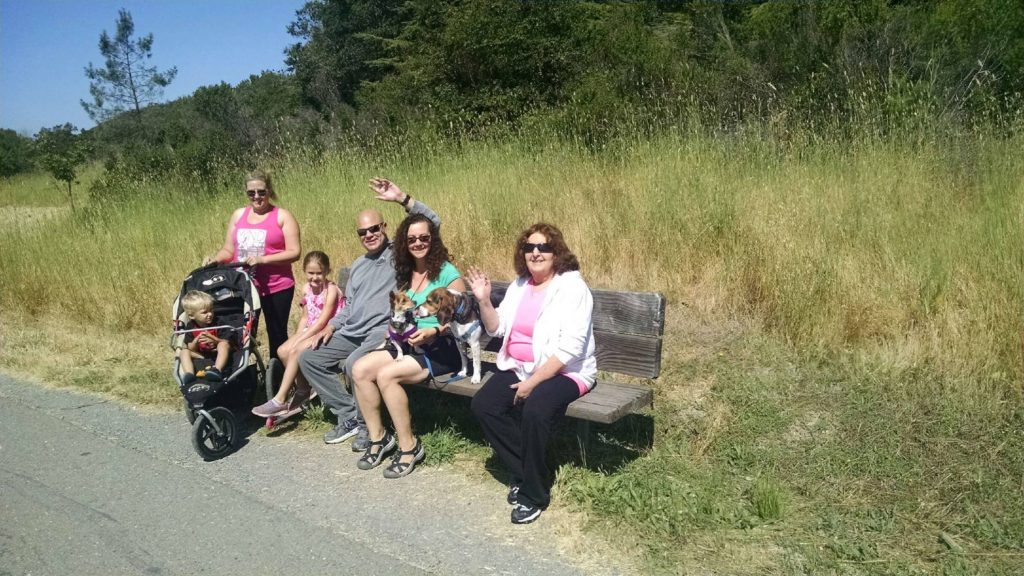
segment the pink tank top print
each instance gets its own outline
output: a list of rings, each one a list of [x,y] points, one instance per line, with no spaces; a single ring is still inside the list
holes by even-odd
[[[320,317],[324,313],[325,301],[329,286],[334,285],[334,282],[329,282],[327,286],[321,290],[319,294],[314,294],[309,284],[305,285],[302,304],[306,311],[307,326],[312,326]],[[332,318],[340,312],[344,306],[344,298],[339,297],[334,312],[333,310]]]
[[[256,224],[248,222],[252,207],[247,206],[235,226],[234,250],[233,261],[242,261],[251,256],[267,256],[284,251],[286,247],[283,230],[278,223],[278,207],[273,207],[264,220]],[[254,280],[260,295],[268,295],[288,289],[295,285],[291,264],[272,263],[256,266]]]

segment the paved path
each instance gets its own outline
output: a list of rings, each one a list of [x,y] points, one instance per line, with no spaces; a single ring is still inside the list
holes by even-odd
[[[584,573],[554,548],[554,532],[541,520],[529,526],[510,525],[502,487],[496,482],[481,486],[446,470],[424,468],[399,481],[385,481],[378,472],[359,472],[349,445],[330,446],[305,438],[252,436],[238,452],[215,463],[202,463],[189,444],[189,428],[182,414],[142,412],[103,398],[28,384],[0,375],[0,575],[9,574],[154,574],[369,574],[408,575],[437,574],[540,574],[554,576]]]

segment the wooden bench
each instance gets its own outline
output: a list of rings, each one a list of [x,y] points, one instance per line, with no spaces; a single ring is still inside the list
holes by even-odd
[[[628,414],[636,413],[653,404],[653,391],[647,387],[615,382],[615,374],[654,379],[660,375],[662,345],[665,317],[665,299],[661,293],[633,292],[591,289],[594,300],[593,320],[597,365],[600,372],[597,384],[592,391],[569,405],[566,416],[577,419],[577,433],[583,453],[589,436],[589,422],[612,424]],[[422,387],[469,397],[473,397],[483,384],[472,384],[469,377],[459,378],[452,374],[442,374],[415,385]],[[491,301],[496,307],[503,298],[509,283],[493,281]],[[484,361],[482,369],[484,383],[495,370],[493,363]],[[501,342],[497,337],[488,341],[484,348],[491,352],[497,352]],[[339,281],[347,278],[347,269],[339,272]],[[482,339],[488,340],[485,331]]]
[[[650,388],[616,382],[612,379],[616,373],[654,379],[660,374],[665,311],[665,298],[659,293],[641,293],[592,289],[594,304],[593,318],[596,356],[599,371],[609,376],[600,378],[592,391],[569,405],[566,416],[577,419],[577,436],[581,451],[585,457],[590,422],[608,424],[653,405],[653,392]],[[452,380],[453,374],[438,375],[418,386],[472,397],[481,386],[472,384],[468,377]],[[492,300],[496,307],[503,298],[508,282],[492,282]],[[486,344],[486,350],[496,352],[502,342],[495,337]],[[492,363],[485,363],[482,370],[484,382],[496,368]]]

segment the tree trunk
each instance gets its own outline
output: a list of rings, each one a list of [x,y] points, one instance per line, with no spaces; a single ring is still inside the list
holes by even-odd
[[[67,180],[67,190],[69,201],[73,214],[75,213],[75,206],[73,201],[72,190],[72,182]]]

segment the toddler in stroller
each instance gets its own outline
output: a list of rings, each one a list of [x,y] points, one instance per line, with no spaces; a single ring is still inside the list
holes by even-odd
[[[177,352],[174,365],[174,377],[184,398],[186,416],[192,425],[192,443],[197,452],[206,460],[220,458],[233,450],[239,437],[239,422],[237,414],[246,413],[251,407],[255,389],[265,389],[265,368],[255,343],[254,324],[260,308],[259,297],[243,264],[202,266],[187,276],[173,305],[171,345]],[[203,350],[204,346],[213,347],[217,352]]]
[[[190,386],[198,380],[193,359],[208,359],[214,355],[214,365],[198,374],[209,381],[223,380],[222,373],[225,369],[230,358],[231,352],[234,347],[234,329],[229,326],[211,326],[215,318],[213,309],[214,299],[209,294],[195,290],[190,290],[181,299],[181,306],[190,319],[189,323],[185,326],[184,345],[179,351],[178,355],[182,371],[182,382],[184,386]]]

